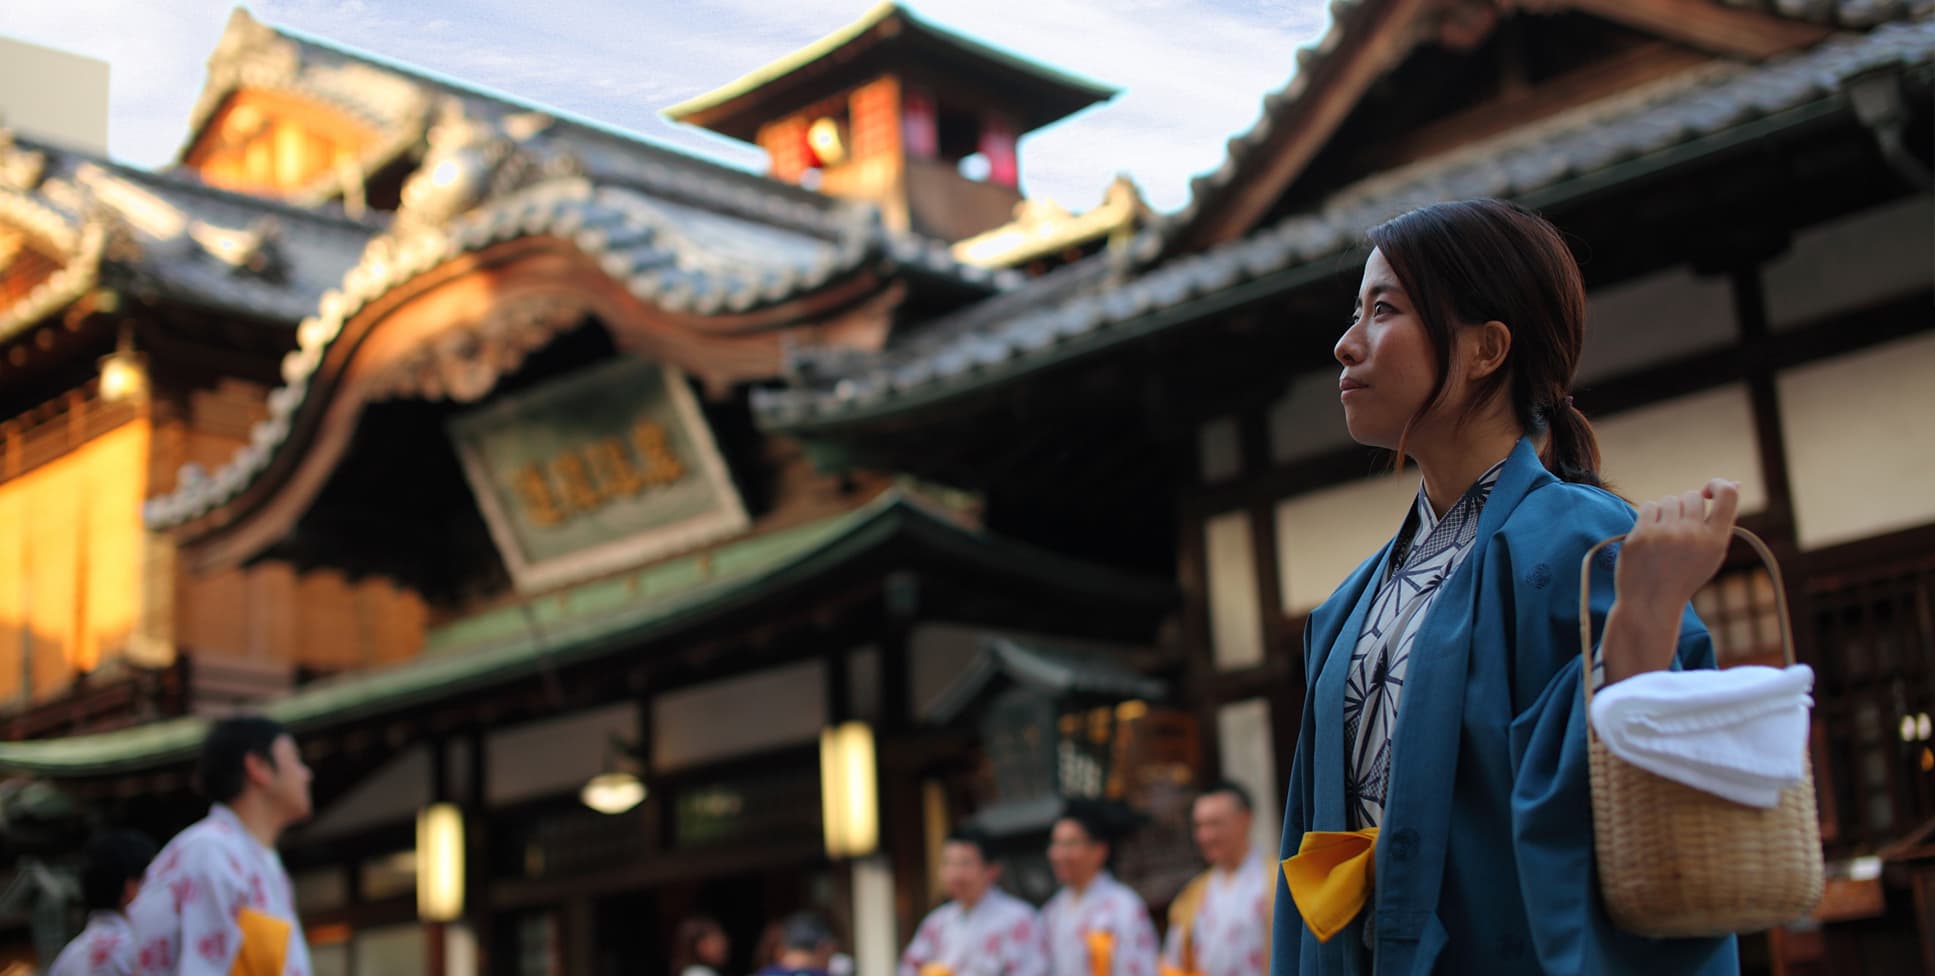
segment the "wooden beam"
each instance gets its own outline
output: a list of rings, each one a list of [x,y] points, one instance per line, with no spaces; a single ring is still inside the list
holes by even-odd
[[[1716,54],[1760,60],[1820,42],[1832,33],[1831,28],[1704,0],[1567,0],[1560,5]]]
[[[1426,15],[1440,0],[1388,0],[1369,4],[1354,17],[1341,48],[1322,57],[1300,85],[1303,91],[1274,122],[1267,140],[1249,149],[1246,177],[1224,187],[1180,243],[1185,249],[1194,250],[1238,238],[1256,224],[1327,142],[1372,84],[1402,61],[1424,37],[1420,30]]]
[[[1522,128],[1570,109],[1711,62],[1711,57],[1676,44],[1653,41],[1604,61],[1589,64],[1519,91],[1476,105],[1392,139],[1390,156],[1378,156],[1392,167],[1429,158],[1451,149]]]

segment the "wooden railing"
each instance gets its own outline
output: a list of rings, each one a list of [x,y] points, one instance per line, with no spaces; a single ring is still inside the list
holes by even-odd
[[[138,400],[112,402],[98,398],[98,380],[0,422],[0,483],[19,477],[74,451],[91,440],[141,416],[142,406]]]

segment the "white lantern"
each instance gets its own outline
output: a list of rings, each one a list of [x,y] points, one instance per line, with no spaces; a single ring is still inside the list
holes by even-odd
[[[433,922],[450,922],[462,917],[464,904],[464,832],[462,812],[455,804],[437,803],[420,811],[417,823],[417,879],[419,914],[422,920]]]
[[[827,854],[835,859],[865,857],[878,847],[878,822],[874,740],[871,728],[863,722],[848,722],[825,730],[821,734],[821,779],[824,837]]]

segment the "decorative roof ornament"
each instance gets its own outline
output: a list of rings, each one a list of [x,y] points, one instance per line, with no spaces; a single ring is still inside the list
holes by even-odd
[[[568,179],[582,174],[582,166],[568,153],[543,154],[537,143],[553,121],[540,113],[519,113],[494,123],[469,117],[459,99],[446,99],[428,136],[429,147],[423,162],[404,184],[394,226],[399,236],[436,229],[483,203],[553,179]]]
[[[264,216],[244,228],[220,227],[201,220],[194,220],[188,224],[186,233],[206,254],[239,273],[246,272],[262,278],[279,279],[287,272],[286,263],[277,245],[281,234],[281,226],[273,216]]]

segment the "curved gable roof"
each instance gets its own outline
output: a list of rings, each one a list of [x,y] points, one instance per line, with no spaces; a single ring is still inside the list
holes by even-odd
[[[1331,0],[1329,27],[1319,40],[1296,51],[1294,72],[1282,87],[1263,96],[1259,119],[1250,129],[1232,136],[1222,165],[1191,180],[1189,201],[1148,233],[1137,251],[1143,260],[1226,242],[1250,232],[1372,81],[1398,65],[1427,33],[1418,28],[1436,0]],[[1866,30],[1894,20],[1916,18],[1935,8],[1929,0],[1563,0],[1540,9],[1572,8],[1714,52],[1756,61],[1818,42],[1835,30]]]

